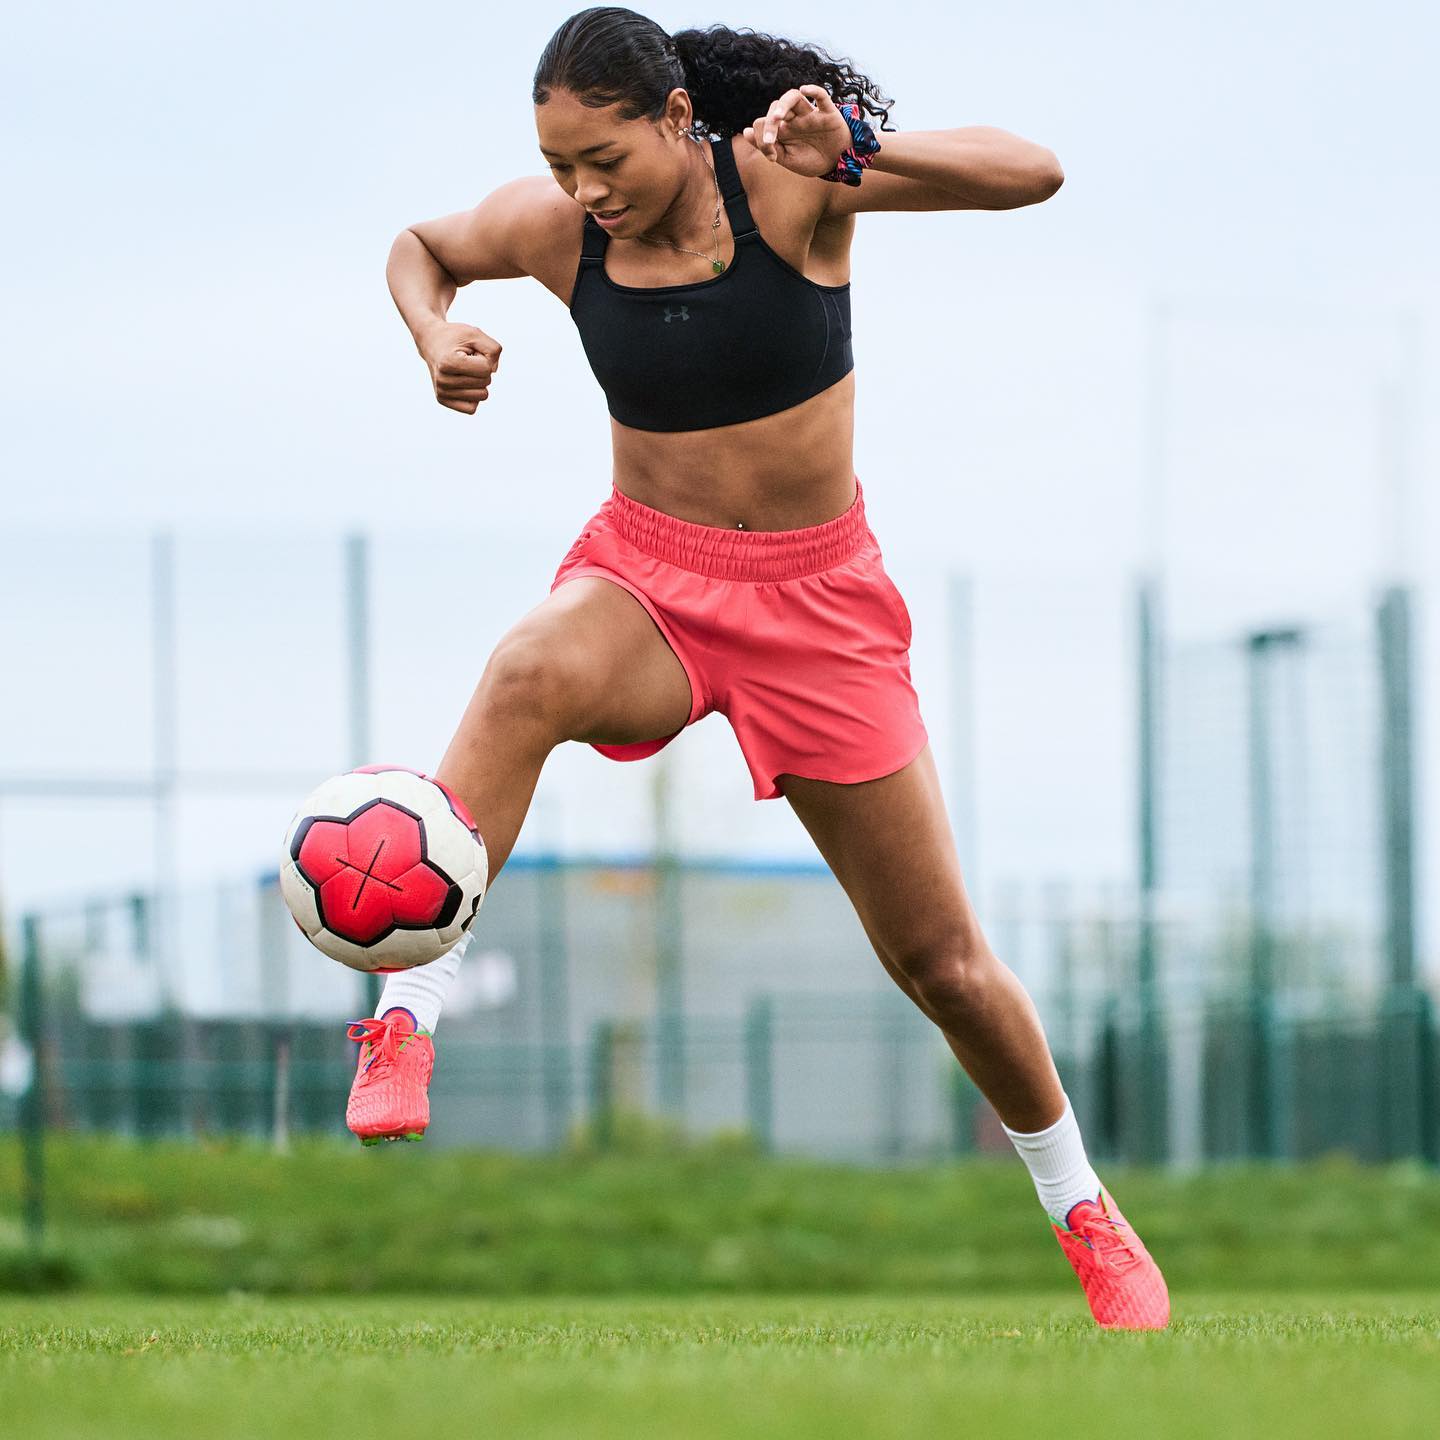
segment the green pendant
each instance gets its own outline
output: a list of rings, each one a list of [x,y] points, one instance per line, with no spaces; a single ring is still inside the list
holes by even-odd
[[[722,260],[711,260],[713,272],[718,273],[723,272],[725,268],[725,262]]]

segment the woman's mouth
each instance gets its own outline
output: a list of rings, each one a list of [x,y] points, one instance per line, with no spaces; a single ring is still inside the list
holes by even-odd
[[[598,223],[605,225],[614,224],[624,217],[630,207],[626,206],[614,211],[593,212]]]

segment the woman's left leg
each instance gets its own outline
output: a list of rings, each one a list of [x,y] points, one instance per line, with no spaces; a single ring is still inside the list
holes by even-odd
[[[952,1051],[1009,1129],[1029,1133],[1048,1127],[1061,1117],[1066,1100],[1038,1014],[1022,983],[989,947],[966,892],[929,745],[911,764],[890,776],[849,785],[785,775],[776,781],[851,900],[880,960],[897,984],[941,1030]]]
[[[777,783],[847,892],[880,959],[897,983],[941,1030],[953,1052],[996,1111],[1027,1167],[1066,1256],[1082,1282],[1092,1314],[1106,1328],[1156,1329],[1169,1323],[1169,1295],[1158,1267],[1089,1164],[1076,1121],[1062,1087],[1035,1007],[1018,979],[990,950],[965,891],[929,745],[907,767],[878,780],[842,785],[783,775]]]
[[[956,1057],[990,1102],[1021,1156],[1098,1323],[1114,1329],[1162,1329],[1169,1321],[1169,1294],[1159,1268],[1092,1169],[1033,1003],[1018,980],[988,947],[965,888],[929,745],[903,771],[850,786],[783,775],[778,784],[852,901],[867,935],[896,984],[939,1026]]]

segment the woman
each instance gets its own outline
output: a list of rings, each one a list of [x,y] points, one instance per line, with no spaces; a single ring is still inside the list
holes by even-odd
[[[991,953],[968,899],[908,668],[909,617],[868,527],[852,458],[854,384],[847,253],[861,211],[1004,209],[1046,200],[1064,179],[1050,150],[986,126],[875,138],[860,109],[883,115],[869,79],[814,48],[721,26],[674,35],[629,9],[598,6],[570,17],[545,46],[532,86],[539,145],[552,175],[508,182],[470,211],[415,225],[396,238],[386,277],[444,406],[471,415],[491,394],[503,348],[491,335],[445,318],[459,285],[531,274],[568,306],[611,413],[614,489],[561,563],[549,596],[499,641],[437,773],[477,816],[494,875],[507,860],[547,754],[565,740],[582,740],[620,761],[651,755],[713,708],[731,720],[760,799],[785,796],[842,884],[890,977],[935,1024],[1006,1126],[1102,1326],[1158,1329],[1168,1322],[1168,1295],[1157,1267],[1092,1170],[1033,1004],[1014,974]],[[356,1027],[361,1051],[347,1122],[368,1141],[424,1131],[434,1026],[464,943],[437,963],[388,978],[377,1017]]]

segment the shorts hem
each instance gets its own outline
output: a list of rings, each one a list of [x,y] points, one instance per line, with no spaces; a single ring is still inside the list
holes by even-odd
[[[763,791],[758,780],[754,784],[754,800],[759,801],[783,798],[783,793],[775,783],[781,775],[793,775],[798,778],[836,784],[857,784],[884,778],[906,768],[917,759],[930,741],[922,722],[919,743],[907,752],[900,752],[906,757],[893,764],[886,762],[878,771],[863,774],[833,775],[803,774],[798,770],[783,768],[771,774],[768,790]]]

